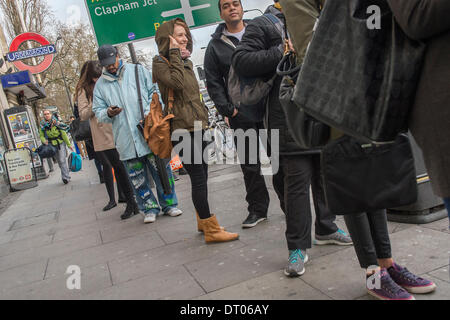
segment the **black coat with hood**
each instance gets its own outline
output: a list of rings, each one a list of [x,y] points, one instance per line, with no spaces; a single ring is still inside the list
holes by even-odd
[[[246,77],[261,77],[269,80],[276,73],[276,69],[283,56],[284,49],[282,36],[276,27],[264,17],[257,17],[248,24],[246,31],[232,58],[232,62],[236,72],[241,76]],[[292,137],[287,126],[285,115],[279,100],[279,91],[281,83],[281,77],[277,77],[272,90],[270,93],[267,113],[267,121],[266,125],[269,130],[278,129],[280,134],[279,149],[281,155],[294,155],[301,154],[305,151],[300,148]],[[284,14],[273,6],[269,6],[265,13],[269,13],[275,15],[285,24],[285,19]]]
[[[237,38],[230,36],[226,36],[222,33],[226,30],[226,24],[223,23],[218,26],[209,43],[205,55],[204,66],[206,75],[207,89],[209,94],[220,114],[223,116],[231,118],[235,108],[229,97],[227,87],[229,70],[230,70],[232,56],[235,50],[235,48],[223,40],[223,37],[227,37],[236,47],[240,42]],[[248,24],[247,19],[243,23]]]

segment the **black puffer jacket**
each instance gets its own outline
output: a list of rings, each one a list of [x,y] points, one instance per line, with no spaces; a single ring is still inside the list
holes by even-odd
[[[232,56],[235,50],[232,46],[220,38],[224,37],[223,33],[226,27],[226,23],[223,23],[218,26],[209,43],[205,55],[204,66],[206,75],[207,89],[210,96],[221,115],[231,118],[234,112],[234,107],[229,97],[227,88],[229,69],[230,69]],[[240,43],[237,38],[229,36],[228,38],[236,46]],[[247,24],[248,24],[248,21],[243,21]]]
[[[245,77],[261,77],[269,79],[276,73],[276,69],[283,56],[283,42],[282,37],[279,32],[273,24],[268,22],[266,18],[262,17],[257,17],[248,24],[246,31],[232,58],[232,62],[235,69],[238,74]],[[305,151],[297,145],[289,132],[286,121],[285,115],[279,100],[279,90],[281,82],[281,77],[277,77],[269,97],[268,120],[268,129],[278,129],[280,133],[280,142],[279,149],[281,155],[291,155],[300,154]],[[276,15],[282,22],[286,22],[283,14],[273,6],[269,6],[265,13],[270,13]]]

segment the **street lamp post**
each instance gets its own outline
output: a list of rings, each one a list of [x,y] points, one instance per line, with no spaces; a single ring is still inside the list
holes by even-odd
[[[71,98],[70,92],[67,84],[65,75],[59,59],[57,57],[56,59],[57,61],[60,68],[60,69],[63,79],[67,95],[67,96],[72,113],[74,113],[74,109]],[[55,43],[55,48],[59,40],[60,40],[63,38],[60,36],[59,35]]]

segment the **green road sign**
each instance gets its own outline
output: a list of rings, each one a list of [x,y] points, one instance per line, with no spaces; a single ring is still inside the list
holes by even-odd
[[[120,44],[154,37],[159,26],[164,22],[179,17],[185,20],[190,28],[196,28],[217,23],[221,20],[219,10],[217,4],[217,0],[86,0],[86,4],[99,46],[106,44]]]

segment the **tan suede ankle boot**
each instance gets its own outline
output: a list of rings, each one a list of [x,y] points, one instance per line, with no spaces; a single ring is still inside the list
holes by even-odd
[[[197,220],[198,226],[198,232],[202,232],[203,234],[204,230],[204,225],[203,220],[200,219],[198,213],[196,213]],[[225,227],[221,227],[223,226],[219,227],[224,231],[226,230]]]
[[[237,233],[230,233],[222,230],[219,224],[215,215],[213,215],[207,219],[201,219],[203,226],[204,234],[206,243],[225,242],[236,240],[240,237]]]

